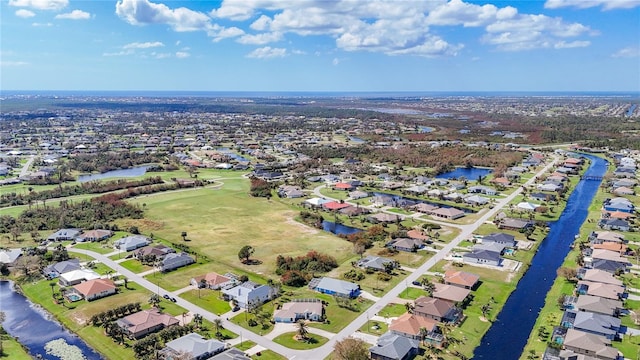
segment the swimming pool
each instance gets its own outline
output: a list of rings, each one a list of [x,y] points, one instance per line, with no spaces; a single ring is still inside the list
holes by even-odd
[[[67,299],[72,302],[78,301],[83,299],[82,298],[80,295],[73,293],[66,295]]]

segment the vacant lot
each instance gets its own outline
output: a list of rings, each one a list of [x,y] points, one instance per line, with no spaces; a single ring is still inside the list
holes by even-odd
[[[253,198],[248,195],[249,182],[245,179],[224,179],[222,188],[218,190],[209,188],[162,194],[137,199],[133,201],[145,206],[145,220],[127,221],[127,225],[136,225],[144,233],[176,243],[183,243],[218,263],[225,264],[231,271],[234,267],[260,274],[272,274],[275,269],[275,259],[278,254],[297,256],[312,250],[329,253],[342,262],[351,256],[351,244],[328,233],[297,223],[292,219],[299,214],[282,203],[261,198]],[[251,245],[256,249],[252,257],[260,261],[258,265],[242,265],[238,259],[238,251],[244,245]],[[187,232],[186,242],[182,240],[181,235],[183,231]]]

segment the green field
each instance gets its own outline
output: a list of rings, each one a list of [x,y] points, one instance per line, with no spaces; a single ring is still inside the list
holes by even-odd
[[[0,359],[23,360],[31,360],[32,358],[21,345],[18,341],[8,335],[0,335],[2,343],[3,350],[3,354],[0,355]]]
[[[308,334],[306,340],[297,340],[293,337],[297,334],[294,332],[288,332],[280,335],[273,339],[273,341],[279,344],[292,349],[301,350],[311,349],[319,347],[326,343],[328,339],[319,335],[315,334]]]

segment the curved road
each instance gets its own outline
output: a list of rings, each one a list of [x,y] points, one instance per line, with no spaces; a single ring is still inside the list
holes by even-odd
[[[354,334],[358,329],[366,323],[367,319],[372,318],[388,304],[394,301],[405,289],[408,283],[415,281],[443,258],[462,241],[470,236],[481,225],[488,220],[522,192],[522,187],[518,187],[513,193],[497,202],[494,207],[472,224],[456,226],[462,230],[459,235],[413,272],[405,279],[379,299],[376,303],[329,340],[325,345],[312,350],[295,350],[287,348],[237,325],[177,296],[177,304],[191,312],[200,314],[209,321],[218,318],[222,319],[224,327],[238,334],[242,332],[243,339],[250,340],[263,347],[271,350],[289,359],[325,359],[333,350],[335,343]],[[160,292],[160,295],[171,293],[161,288],[157,285],[126,269],[104,255],[86,250],[69,248],[69,251],[85,254],[90,256],[110,267],[122,275],[146,288],[153,293]],[[553,161],[550,162],[533,177],[523,185],[527,186],[533,184],[536,178],[551,168],[557,161],[559,157],[554,157]]]

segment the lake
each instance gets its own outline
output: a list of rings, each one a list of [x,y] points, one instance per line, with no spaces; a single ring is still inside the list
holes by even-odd
[[[149,167],[149,164],[144,166],[139,166],[126,169],[122,169],[114,170],[98,174],[84,174],[78,176],[78,181],[82,183],[95,180],[100,180],[108,178],[136,177],[144,175]]]
[[[62,338],[69,344],[78,347],[82,352],[85,358],[89,360],[98,360],[102,359],[101,355],[87,345],[84,341],[74,334],[70,332],[43,310],[32,303],[24,296],[14,291],[12,282],[4,281],[0,281],[0,311],[5,312],[6,318],[3,324],[4,329],[12,336],[29,349],[30,354],[34,356],[41,355],[45,359],[58,359],[58,357],[46,353],[44,348],[46,343],[50,341]]]
[[[509,297],[502,310],[474,353],[474,359],[510,360],[518,358],[526,344],[539,312],[543,306],[546,295],[550,289],[556,277],[556,271],[562,263],[570,250],[570,246],[573,242],[588,214],[588,209],[599,187],[601,181],[583,179],[578,184],[568,199],[567,205],[558,221],[551,223],[549,233],[539,247],[528,270],[520,280],[515,291]],[[589,155],[583,155],[591,160],[591,165],[584,176],[602,177],[607,169],[607,161],[601,158]]]
[[[332,233],[338,235],[349,235],[363,231],[364,230],[352,227],[341,224],[337,224],[323,219],[322,225],[324,230]]]
[[[454,170],[449,172],[439,174],[436,176],[437,178],[452,179],[457,179],[461,177],[465,177],[468,180],[472,181],[476,181],[480,175],[484,177],[491,173],[492,171],[491,169],[485,168],[469,167],[471,168],[463,167],[458,167]]]

